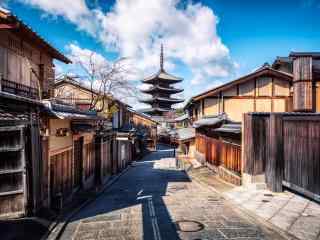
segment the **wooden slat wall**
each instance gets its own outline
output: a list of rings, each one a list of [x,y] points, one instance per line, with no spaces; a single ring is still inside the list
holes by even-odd
[[[200,153],[205,154],[205,161],[210,164],[217,167],[221,165],[225,167],[226,169],[230,170],[239,174],[241,173],[241,147],[237,145],[223,141],[224,140],[217,139],[203,135],[204,134],[196,133],[196,150]]]
[[[300,57],[293,60],[293,92],[294,90],[293,99],[293,103],[294,111],[313,111],[313,102],[312,71],[312,57]]]
[[[84,148],[84,167],[85,179],[87,179],[94,175],[95,162],[94,153],[95,155],[94,147],[94,143],[92,142],[85,144],[83,148]]]
[[[241,170],[241,147],[232,143],[222,142],[221,146],[222,146],[220,158],[221,158],[222,165],[229,170],[240,174]]]
[[[63,198],[65,198],[69,197],[72,192],[73,186],[73,173],[72,169],[73,165],[72,154],[72,150],[67,150],[67,151],[60,153],[50,157],[51,171],[51,190],[50,188],[51,193],[51,197],[54,203],[54,201],[58,194],[62,194]]]
[[[268,136],[269,132],[268,123],[269,115],[267,114],[258,116],[249,114],[245,114],[244,119],[244,123],[243,133],[244,131],[243,140],[243,147],[244,145],[243,154],[243,172],[252,175],[256,175],[263,174],[265,171],[267,155],[266,148],[268,144]]]
[[[315,194],[320,199],[320,140],[320,115],[316,114],[279,114],[274,113],[269,116],[260,114],[245,114],[244,122],[243,163],[243,172],[253,175],[265,173],[267,186],[274,191],[282,191],[283,184],[311,197]]]
[[[284,119],[284,137],[283,135],[284,143],[284,179],[285,181],[295,185],[313,193],[320,195],[320,122],[311,120],[302,121],[288,120]]]

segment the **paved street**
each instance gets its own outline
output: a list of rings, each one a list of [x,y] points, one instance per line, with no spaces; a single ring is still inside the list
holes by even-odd
[[[172,150],[163,149],[152,153],[141,161],[137,162],[110,188],[95,201],[77,214],[66,227],[61,239],[87,240],[96,239],[143,239],[147,240],[158,239],[168,240],[173,239],[188,239],[192,240],[201,239],[282,239],[278,234],[269,229],[258,225],[232,207],[216,193],[204,185],[191,180],[185,172],[176,169],[175,159],[171,158]]]

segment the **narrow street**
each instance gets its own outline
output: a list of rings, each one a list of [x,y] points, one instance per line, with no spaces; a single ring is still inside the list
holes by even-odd
[[[283,239],[274,232],[254,223],[241,214],[233,210],[219,195],[202,184],[192,181],[185,172],[176,168],[175,160],[172,156],[173,152],[169,149],[162,148],[156,152],[151,153],[142,160],[136,163],[110,188],[91,204],[78,213],[67,225],[60,239],[73,239],[77,240],[98,239],[143,239],[147,240],[158,239],[168,240],[173,239],[276,239]]]

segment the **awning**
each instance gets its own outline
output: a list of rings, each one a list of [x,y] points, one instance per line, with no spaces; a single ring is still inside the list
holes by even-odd
[[[82,120],[96,120],[103,119],[103,118],[96,115],[98,114],[94,111],[84,111],[77,109],[71,105],[67,105],[54,103],[52,101],[44,100],[43,103],[45,107],[45,111],[51,115],[52,116],[61,119]]]
[[[215,132],[228,133],[241,134],[241,124],[239,123],[231,123],[229,124],[223,124],[221,127],[214,129]]]
[[[177,129],[176,134],[177,132],[177,139],[180,141],[184,141],[190,139],[195,138],[195,128],[190,127],[188,128],[183,128]]]
[[[183,115],[178,117],[174,119],[174,122],[178,122],[183,121],[189,119],[189,114],[185,114]]]
[[[0,121],[30,121],[30,113],[29,113],[25,111],[21,112],[15,111],[10,110],[6,108],[0,107]]]
[[[210,116],[206,116],[199,120],[194,122],[193,125],[194,128],[207,127],[216,125],[220,123],[222,123],[228,119],[226,114],[222,114],[220,115]]]

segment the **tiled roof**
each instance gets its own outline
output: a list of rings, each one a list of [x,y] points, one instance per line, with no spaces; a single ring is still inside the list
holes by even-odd
[[[175,76],[168,73],[163,70],[160,70],[159,72],[144,79],[144,82],[147,82],[151,80],[159,78],[164,80],[181,81],[184,79]]]
[[[23,33],[29,37],[31,37],[41,45],[47,49],[52,56],[53,58],[57,59],[66,63],[71,63],[71,60],[69,59],[44,39],[37,33],[33,31],[31,27],[26,24],[20,19],[15,15],[9,11],[3,8],[0,8],[0,14],[2,15],[2,19],[7,22],[16,24],[17,22],[17,27],[19,31],[23,31]]]
[[[16,112],[6,109],[2,107],[0,107],[0,121],[28,121],[30,120],[30,116],[28,112]]]
[[[82,111],[77,109],[72,106],[61,104],[53,103],[52,101],[44,100],[43,103],[47,112],[53,116],[60,119],[77,119],[90,120],[94,120],[103,119],[100,117],[98,117],[96,112],[92,111]]]
[[[214,131],[219,132],[227,133],[231,133],[240,134],[241,132],[241,124],[239,123],[227,123],[229,124],[224,124],[222,125],[218,128],[214,129]]]
[[[195,128],[190,127],[188,128],[181,128],[176,130],[177,135],[178,139],[179,140],[181,141],[190,139],[195,138]]]
[[[213,126],[224,122],[228,119],[226,114],[219,114],[221,115],[209,116],[203,117],[203,118],[194,122],[193,125],[194,128],[198,128],[208,126]]]

